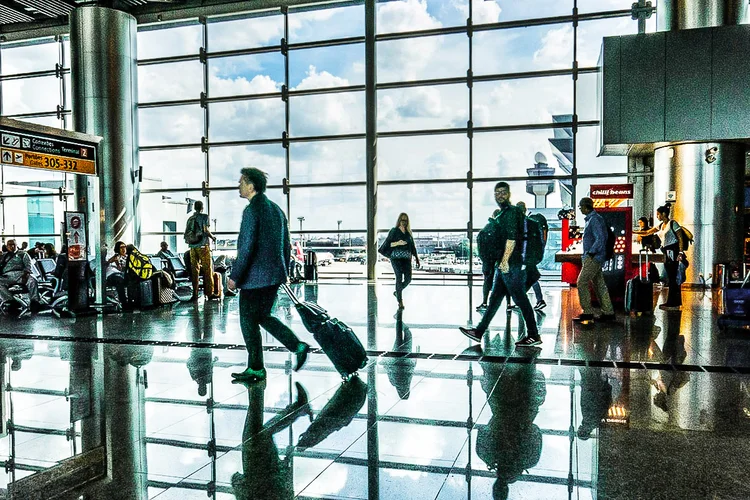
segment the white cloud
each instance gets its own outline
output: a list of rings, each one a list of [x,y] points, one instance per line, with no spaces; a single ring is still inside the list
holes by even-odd
[[[542,47],[535,52],[533,56],[533,60],[536,65],[541,68],[552,69],[572,67],[572,59],[573,31],[571,26],[566,25],[559,28],[549,30],[542,39]]]
[[[496,1],[484,0],[471,0],[472,4],[473,24],[479,24],[494,23],[499,21],[502,10],[500,6]],[[469,15],[468,3],[466,0],[452,0],[451,2],[452,6],[462,14],[467,19]]]
[[[384,33],[409,31],[429,29],[441,27],[441,23],[430,15],[427,10],[427,2],[424,0],[407,0],[405,1],[397,1],[380,4],[378,9],[377,26],[379,32]]]

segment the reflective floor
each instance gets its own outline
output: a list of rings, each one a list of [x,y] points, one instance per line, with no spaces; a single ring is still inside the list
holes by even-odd
[[[0,320],[0,358],[3,362],[1,464],[0,485],[11,484],[9,498],[25,498],[13,486],[93,447],[106,443],[112,472],[112,483],[88,488],[88,498],[158,499],[261,498],[401,499],[569,498],[584,499],[750,498],[748,438],[750,418],[750,331],[718,332],[711,293],[683,291],[684,310],[637,318],[618,313],[617,323],[575,326],[570,319],[579,313],[576,292],[550,286],[545,290],[546,314],[538,314],[543,342],[540,350],[513,348],[520,326],[517,314],[500,311],[480,347],[463,337],[456,328],[478,320],[479,289],[447,285],[412,285],[405,292],[406,309],[398,315],[391,285],[325,284],[296,288],[299,297],[316,301],[353,328],[370,353],[370,362],[358,377],[344,384],[324,354],[315,352],[301,372],[291,372],[293,357],[270,336],[264,337],[268,381],[248,386],[232,383],[230,373],[244,368],[246,359],[238,322],[238,299],[215,303],[186,304],[147,312],[63,320],[41,317],[21,321]],[[313,345],[288,298],[280,297],[273,312]]]

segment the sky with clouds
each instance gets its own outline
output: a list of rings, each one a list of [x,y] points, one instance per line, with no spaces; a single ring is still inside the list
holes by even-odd
[[[476,83],[474,87],[474,124],[478,127],[550,123],[554,115],[573,113],[573,84],[569,75]],[[571,23],[475,33],[473,46],[475,75],[571,68],[574,28]],[[464,178],[468,169],[468,140],[463,133],[378,140],[379,179],[384,180]],[[464,127],[468,118],[468,90],[465,84],[378,91],[378,130],[395,131]],[[462,34],[378,42],[378,82],[390,82],[465,76],[468,65],[468,38]],[[411,213],[413,228],[462,228],[467,224],[469,197],[465,182],[446,184],[380,186],[378,228],[387,230],[401,210]],[[553,129],[476,134],[474,141],[474,177],[524,176],[538,150],[544,153],[560,175],[549,144]],[[291,97],[290,101],[292,137],[365,133],[364,92]],[[291,144],[291,183],[365,181],[364,139]],[[290,89],[297,90],[364,84],[364,44],[290,51]],[[278,98],[210,104],[210,141],[227,141],[280,138],[284,127],[284,103]],[[209,59],[209,93],[211,97],[279,92],[283,83],[284,57],[279,53]],[[344,228],[365,229],[364,186],[334,188],[300,188],[292,190],[290,220],[305,216],[304,229],[336,229],[338,219]],[[378,3],[378,33],[389,33],[465,25],[469,0],[405,0]],[[203,132],[203,110],[197,105],[139,110],[140,145],[147,146],[199,143]],[[269,171],[271,184],[280,184],[285,171],[282,145],[212,148],[209,155],[211,187],[234,187],[241,167],[252,165]],[[203,86],[202,64],[192,61],[139,67],[139,101],[144,102],[198,98]],[[290,43],[364,35],[364,5],[308,12],[289,13]],[[208,24],[208,47],[210,52],[277,45],[284,34],[282,15]],[[205,160],[199,148],[141,152],[145,177],[160,180],[163,188],[199,187],[205,176]],[[474,24],[570,14],[573,2],[545,0],[530,2],[473,0]],[[50,110],[59,102],[58,79],[52,78],[3,82],[3,114]],[[138,36],[138,59],[197,53],[202,41],[201,27],[196,25],[165,30],[141,31]],[[595,66],[603,36],[636,33],[638,24],[628,17],[581,22],[577,33],[580,67]],[[2,74],[54,68],[59,47],[55,43],[3,51]],[[625,158],[596,158],[596,128],[582,128],[578,137],[579,173],[625,172]],[[211,194],[211,212],[219,231],[237,231],[244,202],[230,190]],[[596,75],[581,75],[578,86],[578,113],[582,120],[596,119]],[[492,184],[474,184],[474,208],[479,219],[493,210]],[[578,0],[580,12],[628,9],[632,2],[617,0]],[[514,199],[534,203],[521,182],[513,184]],[[142,230],[162,230],[155,218],[145,218]],[[558,192],[548,197],[549,206],[561,206]],[[6,179],[31,175],[6,171]],[[587,191],[588,182],[581,180],[579,192]],[[280,192],[271,192],[271,198],[284,201]],[[38,119],[41,124],[58,120]]]

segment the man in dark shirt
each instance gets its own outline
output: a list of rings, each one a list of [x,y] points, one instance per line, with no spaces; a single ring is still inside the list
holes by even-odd
[[[506,295],[510,296],[515,303],[521,310],[527,329],[527,334],[516,342],[516,346],[535,346],[542,343],[538,330],[533,309],[526,293],[526,267],[523,263],[522,248],[521,244],[524,237],[524,216],[519,208],[511,204],[510,200],[511,194],[509,185],[505,182],[498,182],[495,187],[495,199],[501,211],[496,220],[499,225],[499,242],[500,248],[504,248],[504,253],[495,270],[494,282],[487,310],[476,328],[459,328],[462,333],[472,340],[480,342],[484,334]]]

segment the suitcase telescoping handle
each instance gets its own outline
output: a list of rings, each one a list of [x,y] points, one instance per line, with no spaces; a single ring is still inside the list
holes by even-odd
[[[643,271],[643,264],[642,259],[644,254],[645,256],[645,263],[647,268],[646,273],[647,278],[648,276],[649,253],[648,250],[642,249],[639,252],[639,277],[642,281],[644,280]]]
[[[301,303],[299,299],[293,291],[289,286],[288,284],[284,283],[281,286],[295,305],[299,305]]]

